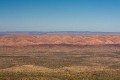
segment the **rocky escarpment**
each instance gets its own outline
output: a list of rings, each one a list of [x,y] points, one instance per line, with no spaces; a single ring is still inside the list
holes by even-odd
[[[110,34],[112,35],[105,34],[89,35],[71,35],[63,34],[59,35],[61,34],[44,35],[33,35],[21,34],[17,34],[15,35],[10,35],[0,36],[0,46],[17,46],[22,45],[24,46],[29,45],[33,45],[48,44],[66,44],[81,45],[92,45],[107,44],[120,44],[120,35],[118,34],[114,35]]]

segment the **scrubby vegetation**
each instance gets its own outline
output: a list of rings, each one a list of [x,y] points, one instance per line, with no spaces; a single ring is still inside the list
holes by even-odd
[[[120,46],[118,45],[101,45],[91,46],[69,45],[37,45],[33,46],[1,46],[0,49],[0,80],[120,80]]]

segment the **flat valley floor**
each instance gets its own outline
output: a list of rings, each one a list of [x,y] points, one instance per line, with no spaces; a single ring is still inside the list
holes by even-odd
[[[0,80],[120,80],[120,45],[99,45],[93,46],[87,45],[81,46],[83,45],[35,45],[33,46],[1,46],[0,49]]]

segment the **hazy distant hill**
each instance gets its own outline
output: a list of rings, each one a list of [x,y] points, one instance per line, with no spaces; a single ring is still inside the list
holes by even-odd
[[[47,34],[120,34],[120,32],[98,32],[84,31],[14,31],[10,32],[0,32],[0,35],[4,35],[13,34],[32,34],[37,35],[40,34],[38,35]]]

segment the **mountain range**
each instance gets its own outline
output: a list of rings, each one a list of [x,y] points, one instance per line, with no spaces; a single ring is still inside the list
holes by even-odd
[[[29,34],[11,34],[7,35],[4,35],[0,36],[0,46],[21,46],[34,45],[38,45],[53,44],[62,44],[77,45],[99,45],[103,44],[101,45],[106,44],[120,44],[120,34],[91,34],[93,35],[89,34],[41,34],[43,35],[35,34],[37,35]]]

